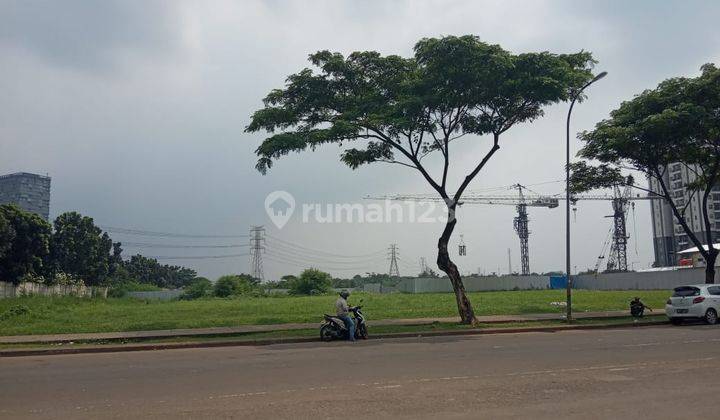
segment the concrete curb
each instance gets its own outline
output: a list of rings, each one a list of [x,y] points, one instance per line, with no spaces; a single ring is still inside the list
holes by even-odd
[[[323,344],[315,337],[299,337],[295,338],[286,338],[251,340],[206,341],[178,343],[162,343],[148,344],[106,345],[72,348],[51,348],[8,350],[0,350],[0,358],[7,357],[18,357],[56,355],[125,352],[198,348],[246,346],[260,346],[280,344],[314,343]],[[579,325],[532,327],[508,328],[495,328],[471,330],[455,330],[399,333],[390,333],[373,335],[369,338],[374,340],[424,337],[489,335],[536,332],[555,332],[569,330],[586,330],[657,326],[669,324],[669,321],[652,321],[641,323],[632,322],[613,324]]]

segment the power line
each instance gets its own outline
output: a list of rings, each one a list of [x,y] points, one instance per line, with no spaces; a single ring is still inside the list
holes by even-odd
[[[326,264],[343,265],[352,265],[376,262],[384,260],[384,256],[380,256],[372,259],[360,259],[351,261],[349,260],[340,261],[336,260],[332,260],[311,256],[294,253],[279,249],[272,248],[268,246],[267,252],[274,254],[279,257],[292,258],[302,261],[314,262]]]
[[[371,272],[376,272],[371,270],[366,270],[366,266],[359,267],[345,268],[335,268],[321,265],[317,264],[310,264],[303,262],[298,262],[274,258],[271,254],[266,254],[265,258],[270,261],[276,262],[303,268],[321,268],[330,271],[352,271],[356,272],[360,271]]]
[[[367,254],[353,255],[349,255],[337,254],[307,247],[297,244],[275,237],[271,235],[267,234],[266,237],[272,240],[277,241],[288,246],[300,249],[318,254],[324,254],[328,256],[340,258],[356,258],[366,256],[373,256],[384,251],[379,251]]]
[[[235,258],[239,257],[248,256],[248,253],[244,253],[242,254],[216,255],[196,256],[143,256],[143,257],[152,259],[161,260],[193,260],[214,259]]]
[[[374,265],[369,263],[352,266],[337,266],[333,264],[305,261],[278,255],[269,252],[264,255],[266,259],[274,262],[298,266],[307,268],[310,267],[321,268],[331,270],[338,270],[353,271],[366,270],[368,267]]]
[[[294,249],[289,247],[285,247],[277,243],[272,241],[268,242],[268,248],[269,248],[276,252],[287,254],[297,257],[342,263],[350,263],[358,261],[367,261],[380,259],[384,259],[384,250],[377,252],[374,256],[360,257],[353,258],[350,260],[343,258],[322,256],[309,254],[304,251]]]
[[[121,242],[122,246],[134,247],[139,248],[178,248],[182,249],[189,248],[233,248],[248,247],[250,244],[241,244],[219,245],[188,245],[166,244],[151,243],[135,242]]]
[[[187,238],[246,238],[250,235],[200,235],[186,234],[162,232],[141,230],[107,226],[99,226],[104,230],[108,232],[127,235],[141,236],[158,237]]]

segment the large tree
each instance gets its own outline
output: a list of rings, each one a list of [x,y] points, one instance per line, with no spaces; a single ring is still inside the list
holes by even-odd
[[[598,123],[593,131],[581,133],[580,138],[586,143],[579,155],[585,158],[602,162],[600,166],[580,165],[581,171],[574,175],[576,190],[605,187],[618,182],[619,169],[626,168],[640,172],[660,187],[647,191],[666,202],[670,207],[674,216],[690,240],[699,250],[706,262],[706,283],[714,283],[715,265],[719,251],[712,246],[704,247],[703,244],[714,244],[713,230],[708,203],[711,192],[720,182],[720,70],[713,65],[708,64],[702,67],[702,74],[695,78],[673,78],[660,83],[657,88],[644,91],[631,100],[622,103],[618,109],[612,111],[609,118]],[[675,196],[677,188],[667,176],[670,165],[681,165],[692,174],[693,181],[680,187],[689,193]],[[687,196],[693,197],[696,193],[701,196],[701,205],[699,209],[704,227],[701,234],[693,230],[686,212],[692,201]],[[640,189],[648,189],[634,184]]]
[[[5,250],[0,256],[0,281],[8,281],[16,284],[20,282],[27,276],[39,276],[43,274],[44,262],[48,254],[48,246],[51,229],[50,225],[38,215],[24,211],[15,205],[1,205],[0,210],[0,219],[4,219],[7,226],[5,230],[4,238],[0,239],[0,243],[5,242],[3,246]],[[12,234],[12,238],[5,237]]]
[[[265,106],[254,113],[246,132],[265,131],[271,133],[257,149],[259,171],[265,173],[277,159],[291,152],[299,152],[329,143],[363,142],[362,146],[345,148],[340,159],[353,169],[365,164],[378,162],[402,165],[416,171],[446,203],[450,216],[438,241],[437,266],[448,275],[455,293],[459,313],[463,323],[475,323],[476,319],[458,270],[448,254],[448,243],[456,224],[455,209],[465,190],[500,147],[500,136],[517,124],[534,120],[542,115],[544,106],[568,99],[572,92],[593,78],[591,53],[555,54],[549,52],[513,54],[496,45],[486,44],[473,35],[422,39],[414,46],[414,57],[406,58],[395,55],[383,56],[376,52],[355,52],[346,57],[339,53],[323,51],[310,55],[310,61],[318,70],[305,69],[288,77],[285,88],[271,91],[264,100]],[[470,172],[451,187],[448,178],[451,161],[451,145],[463,137],[490,142]],[[440,155],[440,162],[435,174],[427,165],[425,158],[431,154]]]
[[[88,285],[98,285],[104,283],[110,274],[113,243],[108,234],[103,232],[99,227],[95,226],[93,219],[75,212],[66,212],[57,217],[54,221],[54,230],[50,242],[50,254],[52,275],[58,271],[73,275],[81,279]]]

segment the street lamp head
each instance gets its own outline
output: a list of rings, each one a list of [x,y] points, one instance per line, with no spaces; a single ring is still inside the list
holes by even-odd
[[[597,75],[592,79],[591,83],[595,82],[605,77],[608,74],[605,70]]]

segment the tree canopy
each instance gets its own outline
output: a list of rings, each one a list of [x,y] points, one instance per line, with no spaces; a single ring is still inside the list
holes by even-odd
[[[87,285],[98,285],[106,281],[110,272],[113,246],[113,242],[108,235],[95,225],[93,219],[75,212],[68,212],[60,215],[54,221],[54,230],[50,242],[50,252],[52,271],[60,271],[84,280]]]
[[[27,276],[43,276],[43,264],[49,252],[49,240],[51,232],[51,226],[38,215],[24,211],[17,206],[11,204],[0,206],[0,219],[5,221],[5,231],[9,235],[0,240],[0,245],[6,249],[0,255],[0,281],[8,281],[16,284],[22,281]]]

